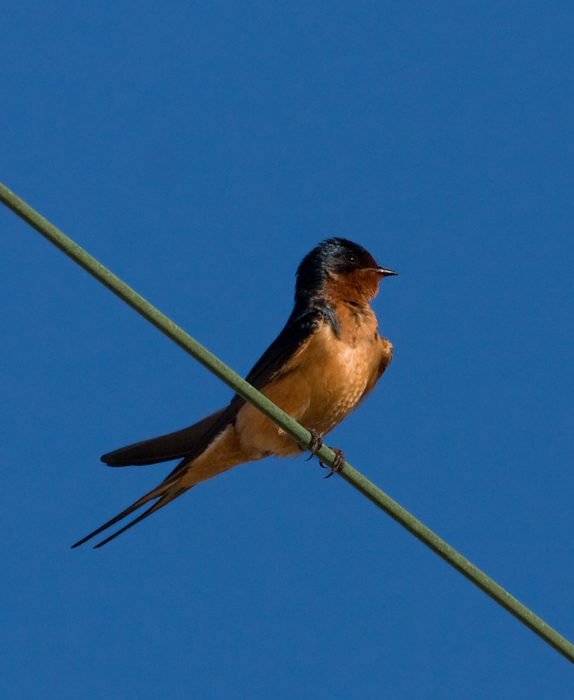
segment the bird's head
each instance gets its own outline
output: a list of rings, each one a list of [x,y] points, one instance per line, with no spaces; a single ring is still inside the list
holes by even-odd
[[[386,269],[377,264],[371,254],[358,244],[342,238],[331,238],[323,241],[304,258],[297,271],[295,301],[306,303],[314,299],[320,298],[330,303],[342,300],[368,304],[378,291],[378,284],[385,276],[396,275],[394,271]]]

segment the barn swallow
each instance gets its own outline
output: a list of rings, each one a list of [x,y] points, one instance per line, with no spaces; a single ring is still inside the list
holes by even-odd
[[[376,317],[369,304],[377,293],[379,283],[385,276],[398,274],[380,266],[364,248],[346,239],[332,238],[322,242],[303,259],[297,271],[294,308],[284,328],[246,377],[247,381],[312,433],[312,452],[322,444],[321,438],[342,421],[371,391],[392,360],[392,344],[379,335]],[[268,418],[236,394],[228,405],[185,429],[125,447],[101,456],[101,461],[112,467],[153,464],[177,459],[181,462],[159,485],[122,512],[73,546],[79,546],[150,502],[155,501],[144,513],[95,546],[100,547],[196,485],[241,464],[272,456],[297,456],[305,450]]]

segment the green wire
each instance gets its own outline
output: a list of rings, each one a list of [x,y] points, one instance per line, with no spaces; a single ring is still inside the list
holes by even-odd
[[[311,434],[181,329],[122,281],[4,186],[0,183],[0,199],[4,204],[166,335],[241,396],[252,404],[277,424],[299,444],[306,448],[310,446]],[[339,475],[468,579],[570,661],[574,663],[574,646],[403,508],[346,462]],[[325,445],[315,452],[322,462],[332,466],[337,455]]]

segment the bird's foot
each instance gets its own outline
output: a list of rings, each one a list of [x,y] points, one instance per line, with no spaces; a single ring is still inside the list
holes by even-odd
[[[324,478],[329,478],[335,473],[341,471],[346,461],[342,449],[332,447],[330,448],[336,455],[335,461],[331,467],[320,462],[320,466],[323,468],[330,469],[330,473]]]
[[[319,450],[323,445],[322,439],[319,435],[315,429],[310,429],[309,431],[311,435],[311,440],[307,449],[311,453],[307,460],[308,461],[313,457],[315,452]]]
[[[331,449],[336,455],[335,461],[331,467],[319,461],[320,466],[326,469],[330,469],[330,473],[324,478],[328,478],[342,469],[346,461],[343,453],[341,449],[332,447]],[[311,439],[308,448],[310,455],[307,459],[308,462],[314,455],[324,444],[322,439],[315,429],[310,429]]]

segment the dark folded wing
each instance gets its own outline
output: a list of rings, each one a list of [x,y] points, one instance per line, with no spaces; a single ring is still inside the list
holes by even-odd
[[[190,453],[199,440],[219,422],[226,408],[220,410],[208,416],[192,426],[169,434],[135,443],[106,454],[101,457],[101,461],[112,467],[146,465],[176,459],[181,459]]]
[[[272,343],[247,375],[246,380],[259,391],[272,381],[278,378],[289,361],[299,349],[319,328],[323,319],[323,313],[320,308],[314,307],[299,309],[296,306],[285,326],[277,338]],[[236,401],[245,402],[236,395],[231,403]]]

